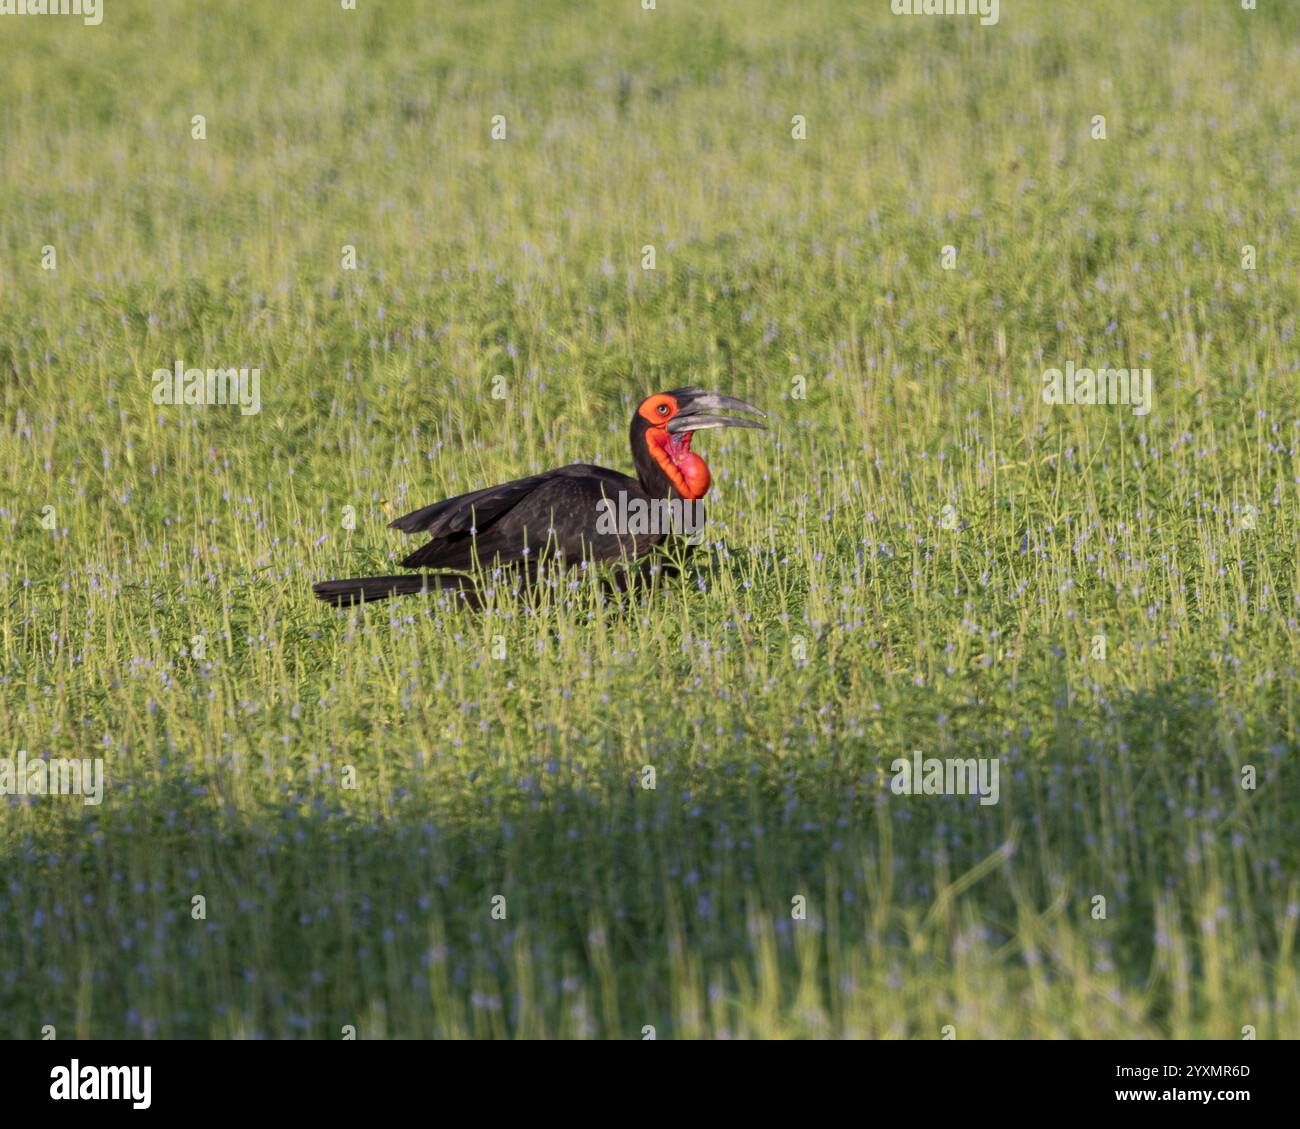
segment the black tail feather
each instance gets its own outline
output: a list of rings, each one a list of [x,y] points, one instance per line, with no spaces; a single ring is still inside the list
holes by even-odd
[[[325,581],[313,584],[313,593],[321,600],[342,607],[404,595],[411,595],[423,592],[449,591],[464,594],[463,599],[471,606],[478,606],[477,591],[473,578],[453,575],[426,574],[354,578]]]

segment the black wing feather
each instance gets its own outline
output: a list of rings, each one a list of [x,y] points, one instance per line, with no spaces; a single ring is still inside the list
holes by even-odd
[[[545,473],[468,493],[428,505],[405,515],[390,523],[390,527],[408,533],[427,532],[433,539],[460,532],[468,533],[471,528],[485,528],[526,497],[547,478]]]

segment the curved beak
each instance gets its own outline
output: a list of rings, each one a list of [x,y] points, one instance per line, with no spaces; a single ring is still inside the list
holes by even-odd
[[[735,397],[697,389],[684,389],[673,393],[679,404],[679,412],[666,424],[666,430],[671,434],[687,433],[699,430],[732,426],[765,429],[766,425],[756,420],[733,415],[719,414],[725,412],[746,412],[765,418],[765,413],[755,406]]]

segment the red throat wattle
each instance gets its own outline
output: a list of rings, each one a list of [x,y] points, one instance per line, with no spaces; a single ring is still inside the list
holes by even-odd
[[[690,501],[701,499],[707,492],[711,484],[710,472],[704,460],[690,450],[692,433],[688,431],[670,435],[666,430],[655,428],[646,432],[646,439],[650,453],[683,498]]]

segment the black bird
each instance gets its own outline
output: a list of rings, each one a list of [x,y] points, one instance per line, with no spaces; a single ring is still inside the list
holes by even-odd
[[[471,598],[476,586],[470,570],[505,565],[532,578],[545,560],[572,566],[581,562],[636,561],[672,536],[698,530],[704,520],[700,501],[711,486],[710,468],[690,446],[695,431],[728,426],[764,428],[759,421],[719,412],[765,413],[745,401],[693,387],[652,395],[638,406],[630,425],[630,442],[636,478],[594,465],[575,464],[434,503],[395,520],[390,527],[409,533],[428,533],[432,539],[401,561],[404,568],[430,570],[417,574],[323,581],[312,586],[316,597],[339,606],[438,589],[454,590]]]

